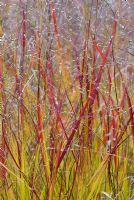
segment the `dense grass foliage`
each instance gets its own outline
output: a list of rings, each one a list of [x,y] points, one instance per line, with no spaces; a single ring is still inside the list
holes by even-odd
[[[0,199],[6,200],[65,200],[109,200],[134,200],[134,90],[134,68],[133,33],[134,5],[133,1],[71,0],[35,0],[24,1],[18,0],[1,0],[0,5]]]

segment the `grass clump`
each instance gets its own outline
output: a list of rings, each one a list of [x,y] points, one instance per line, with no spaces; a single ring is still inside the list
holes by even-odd
[[[1,4],[0,35],[0,152],[0,193],[1,199],[18,199],[22,200],[29,199],[51,200],[60,199],[96,200],[107,199],[118,200],[134,199],[134,185],[133,176],[134,171],[133,162],[134,145],[133,76],[133,53],[128,41],[132,39],[131,30],[131,16],[126,18],[126,22],[123,18],[125,12],[132,12],[131,7],[131,2],[123,3],[117,1],[112,4],[107,1],[38,1],[13,1]],[[126,33],[126,38],[122,39]],[[125,7],[129,5],[128,9]]]

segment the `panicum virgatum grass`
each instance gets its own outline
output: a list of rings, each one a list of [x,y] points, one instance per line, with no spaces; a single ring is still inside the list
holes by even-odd
[[[130,0],[125,1],[115,0],[61,0],[1,0],[0,5],[0,199],[7,200],[73,200],[99,200],[103,199],[120,200],[134,200],[134,101],[134,30],[134,2]]]

